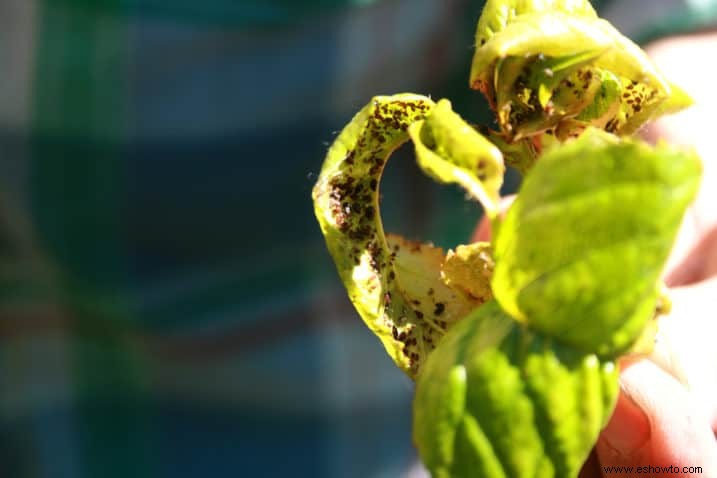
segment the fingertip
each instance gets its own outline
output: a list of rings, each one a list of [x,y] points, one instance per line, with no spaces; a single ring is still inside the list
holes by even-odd
[[[617,454],[623,457],[630,457],[644,447],[650,438],[651,431],[648,416],[636,402],[622,390],[619,395],[613,415],[601,435],[600,440],[603,446],[605,454]]]
[[[491,226],[490,222],[485,215],[481,219],[471,238],[471,242],[485,242],[490,241],[491,237]]]
[[[472,236],[471,241],[474,242],[490,242],[492,235],[491,220],[484,214],[479,223]],[[502,219],[517,196],[511,195],[501,198],[499,205],[500,212],[499,215]]]
[[[597,443],[596,450],[602,466],[640,466],[669,467],[673,470],[669,476],[693,476],[682,472],[690,467],[700,467],[706,476],[717,476],[717,446],[708,421],[692,399],[687,389],[668,374],[648,360],[642,360],[625,369],[621,376],[621,394],[614,414]]]

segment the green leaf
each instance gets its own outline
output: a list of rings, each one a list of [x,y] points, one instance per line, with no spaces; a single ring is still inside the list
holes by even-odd
[[[550,11],[538,13],[530,13],[518,16],[498,35],[494,36],[475,51],[471,73],[471,84],[481,80],[488,80],[495,60],[511,56],[521,56],[542,54],[546,57],[558,57],[591,51],[604,51],[593,65],[608,70],[619,76],[649,84],[666,91],[669,90],[669,85],[643,51],[636,45],[617,31],[610,23],[603,20],[574,16],[559,12]]]
[[[593,101],[589,106],[582,110],[580,115],[575,118],[600,128],[605,128],[607,122],[614,118],[621,105],[620,98],[621,98],[622,88],[620,81],[615,75],[608,71],[602,71],[600,78],[600,88],[593,97]]]
[[[538,135],[550,128],[558,127],[565,138],[577,136],[589,123],[621,135],[633,134],[646,122],[659,115],[676,111],[690,104],[689,97],[665,79],[641,48],[619,33],[610,23],[596,17],[588,4],[588,10],[583,10],[585,2],[517,2],[489,2],[481,15],[476,34],[476,48],[471,69],[470,86],[484,93],[498,115],[501,128],[508,141],[530,134]],[[617,104],[617,109],[604,103],[608,96]],[[597,110],[601,111],[600,122],[592,121]],[[600,86],[600,78],[611,83]],[[620,89],[619,94],[613,94],[616,84]],[[614,78],[605,77],[604,72],[609,72]],[[583,122],[572,119],[581,115]],[[604,95],[594,99],[599,90]],[[598,101],[600,105],[592,106],[593,101]],[[584,108],[591,110],[583,116]]]
[[[434,103],[425,97],[408,93],[384,97],[375,97],[343,130],[329,150],[313,192],[315,212],[335,264],[352,302],[366,324],[381,340],[387,352],[401,369],[414,378],[424,359],[442,336],[453,324],[490,297],[473,296],[460,287],[449,287],[442,271],[445,255],[442,249],[384,234],[379,208],[379,183],[384,167],[392,152],[409,139],[408,128],[417,121],[423,127],[414,131],[431,144],[432,149],[420,142],[420,147],[425,149],[419,162],[441,180],[454,181],[478,191],[493,202],[503,174],[500,152],[496,155],[487,141],[450,111],[450,103],[439,103],[439,115],[433,116]],[[489,295],[489,276],[483,279],[483,290]]]
[[[429,357],[418,379],[414,404],[414,439],[423,461],[434,477],[457,478],[484,477],[488,478],[553,477],[576,476],[613,409],[618,390],[617,367],[610,361],[601,361],[596,355],[584,353],[534,332],[509,318],[495,302],[490,302],[454,326]]]
[[[518,197],[498,229],[494,242],[496,265],[492,282],[493,293],[503,309],[516,319],[550,336],[586,351],[612,357],[626,351],[642,332],[646,323],[654,314],[658,292],[658,279],[685,211],[697,191],[701,172],[701,163],[695,154],[662,145],[654,148],[635,140],[622,140],[595,129],[589,129],[578,139],[544,154],[526,178]]]
[[[486,133],[488,137],[502,153],[505,164],[512,167],[524,175],[530,170],[538,158],[540,151],[535,142],[530,138],[525,138],[515,141],[507,141],[503,134],[489,129]]]
[[[419,166],[431,177],[442,182],[459,184],[470,194],[480,201],[489,217],[495,217],[498,212],[499,191],[502,184],[505,169],[500,151],[451,109],[451,103],[447,100],[440,100],[425,121],[414,122],[408,129],[414,143]]]
[[[600,77],[589,65],[602,54],[602,50],[591,50],[578,52],[556,57],[546,57],[542,54],[522,56],[510,56],[496,60],[495,73],[495,106],[500,127],[510,141],[516,141],[526,136],[534,135],[555,127],[565,119],[575,117],[592,103],[601,86]]]
[[[477,26],[476,37],[476,45],[481,46],[494,35],[504,30],[517,16],[530,13],[557,11],[572,15],[590,18],[598,18],[596,13],[588,0],[487,0]]]

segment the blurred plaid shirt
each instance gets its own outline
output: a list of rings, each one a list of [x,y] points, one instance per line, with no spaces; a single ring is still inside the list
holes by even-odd
[[[410,439],[411,383],[393,365],[350,307],[325,249],[311,210],[310,189],[332,137],[373,94],[411,91],[454,98],[458,111],[480,115],[478,95],[465,88],[474,25],[482,4],[465,0],[304,1],[88,0],[1,0],[0,9],[0,477],[197,477],[201,476],[396,477],[406,472],[415,458]],[[387,171],[384,220],[395,230],[447,246],[465,240],[480,214],[457,191],[441,191],[422,178],[407,158],[398,157]],[[642,40],[668,29],[686,29],[714,18],[714,2],[666,2],[622,2],[607,6],[614,20]],[[624,9],[643,12],[641,23]]]

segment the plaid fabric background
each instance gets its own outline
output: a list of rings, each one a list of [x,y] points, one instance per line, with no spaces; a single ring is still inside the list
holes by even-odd
[[[329,9],[327,13],[264,20],[244,14],[235,2],[46,1],[6,0],[0,3],[0,195],[2,259],[0,317],[0,475],[9,477],[398,476],[410,467],[410,383],[393,366],[350,308],[327,254],[311,209],[310,190],[331,136],[375,93],[409,90],[438,94],[470,52],[470,28],[461,31],[465,1],[388,1],[361,8]],[[417,212],[430,208],[431,195],[412,193],[414,171],[398,164],[389,183],[396,207],[386,213],[389,224],[416,234],[432,223]],[[466,221],[450,226],[468,232],[478,213],[455,194]]]
[[[330,262],[312,212],[309,193],[327,146],[336,131],[374,94],[408,91],[451,97],[460,113],[478,119],[481,99],[465,87],[474,25],[482,3],[465,0],[304,1],[84,0],[0,0],[0,477],[202,477],[207,476],[398,477],[407,471],[415,458],[410,439],[411,383],[396,370],[351,308]],[[384,219],[389,229],[447,246],[466,240],[480,213],[458,191],[435,187],[400,153],[386,172]]]

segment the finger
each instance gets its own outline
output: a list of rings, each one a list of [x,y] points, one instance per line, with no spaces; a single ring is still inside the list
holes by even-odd
[[[596,450],[604,476],[634,476],[638,473],[675,477],[704,476],[717,476],[717,445],[707,419],[693,402],[692,396],[685,387],[664,371],[648,360],[642,360],[631,365],[621,374],[621,393],[613,416],[596,444]],[[605,467],[633,467],[630,471],[626,468],[609,470]],[[640,473],[636,467],[653,467],[652,471],[644,468]],[[697,473],[697,467],[701,467],[701,473]]]
[[[580,470],[578,478],[601,478],[603,475],[599,460],[595,451],[595,449],[593,449],[585,462]]]
[[[471,238],[471,242],[486,242],[491,241],[492,233],[490,220],[484,215],[481,219]],[[500,214],[501,219],[505,214],[517,196],[511,195],[501,198],[499,206]]]
[[[695,214],[694,208],[690,207],[686,212],[669,256],[663,270],[663,279],[667,285],[672,287],[686,284],[696,281],[697,271],[693,263],[688,260],[691,258],[691,253],[699,242],[702,232]]]
[[[489,242],[491,238],[492,234],[492,230],[490,222],[485,215],[481,219],[471,238],[471,242]]]
[[[699,65],[694,62],[694,58],[711,54],[717,47],[717,32],[709,32],[701,34],[663,39],[645,49],[662,71],[670,71],[671,80],[686,90],[694,100],[694,105],[678,114],[662,117],[646,129],[646,136],[653,140],[664,139],[671,143],[681,144],[696,149],[702,159],[704,167],[702,185],[694,206],[695,216],[701,230],[717,224],[717,209],[713,205],[717,203],[717,145],[713,138],[713,111],[717,103],[717,90],[710,75],[704,75]]]
[[[650,360],[682,384],[682,391],[678,388],[676,393],[681,399],[674,398],[675,403],[682,404],[689,400],[688,410],[699,410],[702,437],[709,442],[713,439],[704,429],[717,429],[717,349],[712,343],[717,333],[717,324],[710,311],[717,310],[717,278],[689,286],[677,288],[670,291],[673,302],[671,314],[660,318],[658,340]],[[581,471],[581,478],[594,478],[602,476],[621,476],[616,472],[606,473],[601,466],[640,466],[630,461],[647,460],[650,454],[632,455],[630,450],[637,450],[645,446],[652,436],[652,426],[647,414],[635,402],[639,399],[632,399],[624,391],[620,396],[614,413],[602,439],[601,446],[603,464],[599,463],[595,450]],[[630,378],[635,370],[626,369],[623,378],[623,389],[636,381]],[[610,448],[623,451],[621,456],[610,455]],[[675,388],[674,383],[662,377],[656,383],[667,381],[670,388]],[[656,391],[651,393],[657,396],[664,396],[657,384]],[[685,395],[689,395],[688,399],[682,399]],[[628,473],[622,476],[635,476]]]
[[[665,280],[667,285],[672,287],[692,284],[701,281],[703,281],[713,276],[717,275],[717,225],[710,230],[702,235],[695,247],[686,254],[679,264],[668,270]]]
[[[717,348],[714,343],[717,332],[717,323],[714,312],[717,308],[717,276],[712,279],[688,286],[672,289],[670,293],[673,304],[670,314],[659,319],[657,343],[651,359],[674,376],[681,380],[690,392],[697,405],[703,410],[713,428],[717,431]]]

